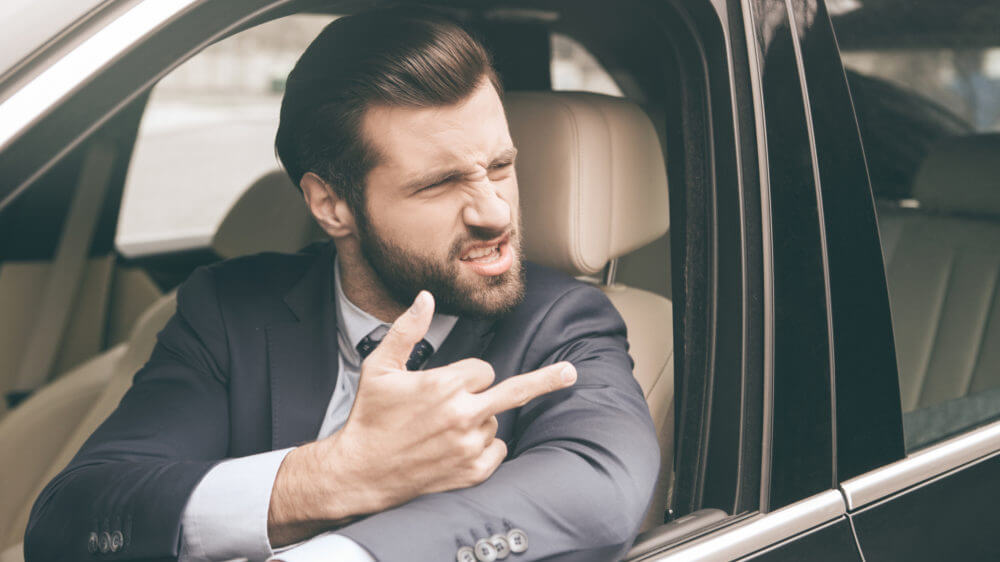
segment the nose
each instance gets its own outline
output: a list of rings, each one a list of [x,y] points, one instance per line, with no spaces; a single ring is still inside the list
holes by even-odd
[[[496,233],[500,233],[506,230],[510,224],[511,218],[511,211],[509,203],[501,198],[489,180],[485,179],[472,185],[473,196],[463,210],[463,219],[466,225],[473,229]]]

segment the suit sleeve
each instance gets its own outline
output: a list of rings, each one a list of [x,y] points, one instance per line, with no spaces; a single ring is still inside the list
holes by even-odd
[[[228,347],[212,269],[203,268],[196,270],[178,292],[176,313],[158,335],[158,341],[147,364],[135,374],[133,384],[109,418],[95,431],[67,467],[46,486],[32,508],[25,539],[25,555],[28,562],[63,560],[120,560],[142,558],[175,558],[178,554],[182,515],[190,494],[207,471],[227,454],[229,435],[227,385],[224,373],[228,371]],[[92,555],[93,539],[109,537],[119,544],[117,550]]]
[[[632,362],[628,355],[624,323],[607,298],[593,287],[576,287],[556,301],[541,321],[522,366],[526,371],[563,360],[573,362],[579,374],[575,386],[538,398],[520,409],[508,458],[488,480],[474,487],[422,496],[408,503],[374,515],[336,531],[360,543],[381,562],[408,560],[416,552],[425,560],[454,560],[459,545],[473,546],[477,540],[515,527],[525,532],[528,546],[518,560],[609,560],[621,557],[634,539],[651,496],[659,465],[658,441],[642,392],[632,375]]]

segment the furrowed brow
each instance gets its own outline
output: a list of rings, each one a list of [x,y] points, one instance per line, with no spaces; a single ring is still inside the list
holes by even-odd
[[[495,156],[490,165],[501,163],[513,162],[515,158],[517,153],[517,149],[513,147],[510,147],[500,152],[496,157]]]
[[[422,188],[462,177],[470,172],[467,170],[453,169],[435,171],[419,176],[404,184],[403,191],[408,192],[415,191]],[[495,164],[513,162],[517,153],[517,149],[513,147],[509,147],[498,154],[493,158],[490,164],[491,166]]]
[[[418,177],[406,183],[403,190],[407,192],[414,191],[428,186],[433,185],[463,176],[465,172],[457,169],[445,170],[432,172]]]

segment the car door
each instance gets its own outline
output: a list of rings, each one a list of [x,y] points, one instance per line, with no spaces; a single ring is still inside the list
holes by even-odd
[[[678,526],[672,544],[647,560],[862,560],[838,482],[838,447],[834,316],[831,307],[831,261],[826,249],[830,242],[819,169],[825,165],[820,154],[804,69],[809,54],[805,35],[819,8],[778,1],[729,3],[725,18],[736,30],[730,36],[730,77],[735,99],[737,144],[742,148],[737,196],[742,206],[739,261],[742,278],[730,272],[718,278],[713,295],[717,323],[709,334],[685,333],[686,354],[695,345],[686,338],[702,337],[714,342],[717,354],[706,362],[714,365],[702,379],[691,369],[678,373],[677,478],[673,506],[680,518],[663,529]],[[719,272],[734,255],[727,252],[726,190],[717,180],[713,194],[717,224],[712,262]],[[727,303],[738,303],[742,325],[724,317]],[[839,119],[852,119],[846,91],[839,108]],[[728,293],[727,279],[741,278],[741,292]],[[835,49],[832,36],[808,40]],[[881,279],[880,268],[868,276]],[[688,207],[688,220],[697,215]],[[741,348],[726,347],[737,340]],[[734,480],[741,491],[733,494]],[[719,512],[731,515],[720,520]]]
[[[746,559],[859,559],[843,496],[837,488],[838,404],[834,398],[834,328],[827,240],[810,103],[805,93],[803,26],[787,1],[651,2],[651,15],[671,48],[648,53],[648,64],[662,64],[673,72],[677,83],[664,86],[666,103],[671,105],[667,146],[677,148],[668,160],[672,186],[672,279],[677,339],[677,449],[670,521],[640,538],[629,560]],[[117,111],[200,46],[231,31],[295,9],[278,2],[182,2],[113,4],[82,29],[89,32],[41,56],[16,82],[3,83],[0,108],[0,200],[6,201]],[[62,55],[86,48],[99,64],[68,65]],[[53,89],[39,96],[45,83]]]
[[[992,538],[1000,472],[1000,403],[997,398],[1000,381],[997,286],[1000,267],[1000,208],[996,186],[1000,100],[996,77],[998,11],[994,7],[970,2],[947,7],[928,1],[898,11],[888,3],[860,4],[833,14],[831,28],[826,17],[817,17],[811,33],[830,37],[835,30],[841,49],[815,48],[807,74],[816,122],[826,122],[828,142],[816,146],[830,155],[832,181],[839,181],[838,192],[824,190],[824,201],[840,200],[826,219],[836,236],[852,242],[828,245],[832,260],[842,262],[841,296],[833,298],[835,315],[842,318],[835,337],[846,340],[837,353],[837,430],[845,447],[838,451],[838,476],[865,560],[997,560],[1000,548]],[[826,115],[849,84],[859,125]],[[887,281],[873,279],[875,256],[881,251]],[[867,174],[873,197],[860,197]],[[878,230],[871,228],[870,209],[877,208]],[[858,130],[868,169],[864,171]],[[886,286],[889,309],[881,301]]]

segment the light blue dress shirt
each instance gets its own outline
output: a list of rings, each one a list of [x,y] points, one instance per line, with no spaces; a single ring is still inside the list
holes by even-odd
[[[287,562],[306,562],[334,560],[349,562],[375,562],[369,553],[350,539],[332,532],[322,534],[300,543],[275,550],[270,545],[267,532],[267,519],[271,492],[277,472],[284,458],[292,447],[224,461],[213,467],[196,487],[184,511],[182,522],[181,562],[236,559],[265,560],[275,558]],[[360,374],[361,359],[356,346],[368,333],[378,340],[389,330],[389,325],[366,313],[348,300],[342,290],[339,261],[334,259],[334,278],[338,331],[339,362],[337,383],[316,439],[322,439],[338,431],[346,421],[355,398]],[[437,350],[451,331],[458,317],[435,313],[425,339]]]

